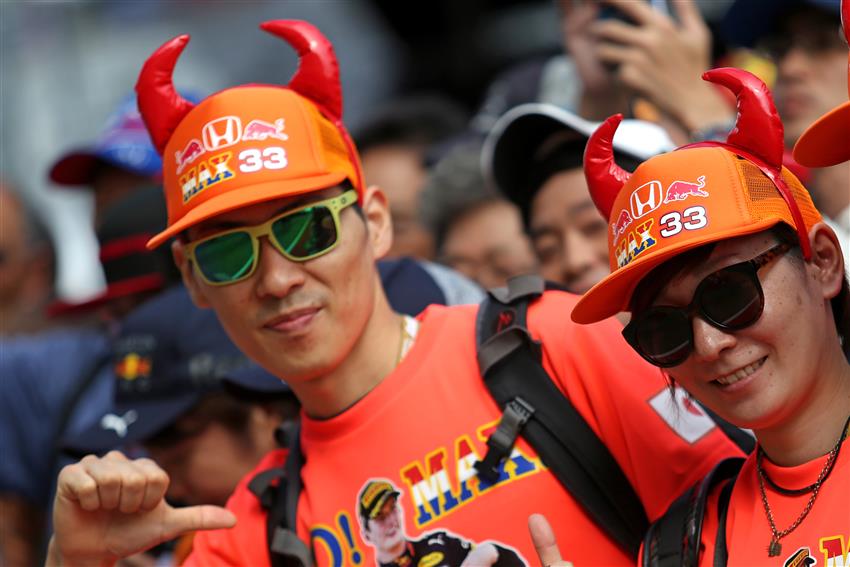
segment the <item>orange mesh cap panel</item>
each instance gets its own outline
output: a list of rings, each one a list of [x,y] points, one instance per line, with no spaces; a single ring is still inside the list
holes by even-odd
[[[663,262],[683,252],[711,242],[762,231],[780,222],[795,226],[790,210],[776,187],[755,165],[722,148],[706,147],[680,150],[654,157],[640,166],[617,195],[611,215],[608,237],[611,274],[585,294],[572,312],[572,319],[579,323],[592,323],[628,309],[632,293],[642,278]],[[786,168],[781,176],[789,186],[801,210],[807,230],[821,219],[806,190]]]
[[[252,204],[331,187],[347,179],[363,194],[358,180],[359,161],[356,155],[350,154],[338,128],[322,115],[314,104],[289,89],[270,86],[247,86],[228,89],[205,99],[181,121],[166,146],[163,157],[164,186],[168,215],[168,228],[149,241],[148,247],[155,247],[179,232],[210,217]]]

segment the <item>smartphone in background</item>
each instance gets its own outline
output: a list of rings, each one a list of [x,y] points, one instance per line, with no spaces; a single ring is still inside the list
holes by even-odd
[[[600,10],[598,19],[618,19],[630,23],[634,23],[631,19],[618,9],[605,3],[600,3]],[[652,8],[670,17],[675,19],[675,15],[669,4],[669,0],[636,0],[649,3]]]

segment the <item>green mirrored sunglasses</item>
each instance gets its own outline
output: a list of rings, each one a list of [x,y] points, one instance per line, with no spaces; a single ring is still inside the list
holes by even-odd
[[[320,256],[333,250],[339,241],[340,227],[340,211],[357,202],[357,192],[351,189],[338,196],[310,204],[281,214],[261,224],[224,231],[188,244],[186,248],[188,256],[201,278],[209,285],[225,285],[235,283],[251,276],[256,268],[259,256],[259,237],[266,236],[277,251],[292,261],[303,262]]]

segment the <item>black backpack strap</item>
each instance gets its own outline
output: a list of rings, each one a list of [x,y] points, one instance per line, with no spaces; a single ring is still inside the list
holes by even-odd
[[[642,567],[694,567],[698,564],[706,502],[711,491],[717,484],[728,479],[733,479],[723,488],[731,491],[731,487],[744,461],[744,458],[730,458],[722,461],[715,466],[710,473],[671,504],[666,513],[651,525],[645,536]],[[721,510],[725,519],[725,508],[721,505]]]
[[[715,550],[713,562],[713,567],[726,567],[728,559],[728,550],[726,538],[726,530],[728,511],[731,495],[740,468],[723,488],[719,496],[718,505],[718,525],[715,542]]]
[[[285,424],[278,433],[282,433],[289,450],[283,467],[269,469],[254,476],[248,485],[249,490],[257,496],[263,508],[267,511],[266,522],[267,542],[269,550],[271,567],[310,567],[313,563],[311,551],[308,545],[298,538],[296,531],[296,519],[297,505],[301,490],[301,481],[300,472],[303,465],[303,455],[300,449],[300,427],[296,424]]]
[[[476,464],[479,476],[487,482],[493,482],[498,478],[502,464],[509,455],[519,433],[532,446],[546,465],[595,522],[618,544],[635,558],[648,523],[642,504],[627,478],[612,455],[568,399],[555,385],[541,363],[541,345],[532,338],[527,329],[526,318],[528,303],[544,292],[544,281],[537,276],[520,276],[509,281],[508,289],[490,292],[480,308],[477,323],[477,336],[479,365],[487,387],[504,412],[497,429],[488,440],[488,449],[484,459]]]

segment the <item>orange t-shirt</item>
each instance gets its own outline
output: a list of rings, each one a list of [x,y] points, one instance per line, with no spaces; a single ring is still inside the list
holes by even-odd
[[[486,440],[502,414],[483,383],[476,361],[475,306],[446,308],[433,306],[421,316],[421,326],[413,347],[401,364],[364,398],[342,414],[322,422],[303,416],[301,438],[305,461],[302,471],[303,488],[298,505],[298,535],[311,543],[318,566],[376,565],[374,549],[364,538],[359,513],[359,494],[371,480],[389,481],[397,492],[407,539],[418,540],[441,531],[474,545],[487,541],[515,551],[529,566],[539,563],[527,530],[527,517],[536,511],[546,514],[555,529],[561,549],[576,567],[632,563],[630,559],[597,527],[545,467],[527,443],[520,438],[496,485],[487,485],[477,478],[473,464],[486,453]],[[682,396],[671,397],[660,372],[643,361],[626,344],[614,319],[586,327],[572,323],[569,314],[577,298],[563,292],[548,292],[529,308],[529,327],[535,339],[543,341],[543,365],[610,450],[641,497],[650,520],[659,516],[676,496],[707,473],[718,460],[741,453],[705,415]],[[251,472],[238,487],[227,505],[239,519],[234,529],[199,533],[187,565],[269,565],[264,514],[255,496],[245,488]],[[262,470],[283,462],[283,451],[270,454],[255,470]]]
[[[810,511],[797,528],[780,540],[781,553],[774,557],[768,557],[768,547],[772,538],[759,487],[755,458],[752,454],[744,464],[733,489],[727,514],[726,537],[729,566],[828,567],[850,567],[850,443],[845,442],[839,454],[831,474],[823,484]],[[795,467],[780,467],[764,458],[763,467],[770,479],[781,487],[792,489],[804,487],[816,481],[827,460],[827,455]],[[795,496],[782,495],[765,482],[765,491],[777,530],[782,531],[788,528],[805,509],[811,493]],[[710,496],[702,534],[704,547],[699,565],[712,565],[718,522],[717,508],[718,488]]]

